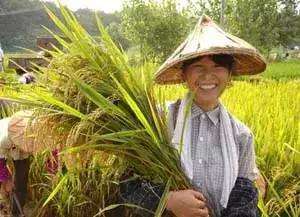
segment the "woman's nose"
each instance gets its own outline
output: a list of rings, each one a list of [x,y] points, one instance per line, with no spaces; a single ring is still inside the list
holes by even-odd
[[[212,76],[212,74],[210,70],[205,70],[204,72],[199,75],[199,77],[203,80],[209,80]]]

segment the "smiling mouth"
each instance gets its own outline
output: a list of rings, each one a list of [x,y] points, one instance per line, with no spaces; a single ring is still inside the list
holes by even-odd
[[[200,87],[198,88],[205,90],[211,90],[217,87],[217,85],[215,84],[203,84],[198,86]]]

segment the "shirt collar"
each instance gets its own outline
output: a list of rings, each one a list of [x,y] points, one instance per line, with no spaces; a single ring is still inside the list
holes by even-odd
[[[194,103],[193,102],[191,109],[191,117],[192,119],[199,116],[203,114],[207,116],[212,122],[215,126],[219,121],[220,107],[219,103],[218,106],[216,108],[210,111],[204,112],[199,106]]]

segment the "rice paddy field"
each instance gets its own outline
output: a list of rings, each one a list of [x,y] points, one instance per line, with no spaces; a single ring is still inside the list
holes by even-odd
[[[263,74],[263,77],[266,78],[277,80],[284,80],[295,79],[299,78],[299,74],[300,68],[299,63],[299,59],[293,59],[289,60],[280,62],[275,62],[271,63],[267,69]],[[286,64],[288,64],[288,68],[287,66]]]
[[[182,97],[187,90],[181,85],[164,87],[153,85],[152,79],[157,65],[148,63],[140,68],[128,66],[123,55],[112,45],[109,37],[99,23],[99,29],[102,35],[105,52],[93,41],[68,12],[62,9],[66,21],[69,25],[64,26],[55,16],[48,11],[53,20],[71,40],[71,46],[62,41],[67,51],[59,51],[53,54],[53,60],[48,68],[41,68],[40,81],[37,86],[19,86],[0,89],[0,96],[19,100],[24,107],[39,108],[39,116],[48,118],[38,131],[39,137],[51,137],[52,144],[32,156],[29,185],[30,197],[28,204],[31,216],[55,217],[123,216],[115,212],[120,205],[117,200],[120,175],[127,166],[136,168],[142,175],[165,182],[169,188],[187,187],[177,169],[174,156],[165,144],[164,118],[158,115],[154,105],[157,98],[172,102]],[[255,79],[235,79],[233,86],[227,89],[221,99],[229,111],[249,126],[255,136],[255,148],[259,170],[267,183],[266,195],[259,200],[259,206],[263,217],[300,217],[300,211],[300,60],[287,60],[289,61],[271,63],[265,73]],[[45,164],[54,147],[60,149],[58,170],[55,174],[45,168]],[[161,216],[161,210],[157,210],[154,216]],[[144,72],[136,75],[135,70]],[[112,76],[109,72],[115,72]],[[123,77],[124,72],[128,73]]]
[[[256,160],[260,171],[267,181],[267,192],[265,198],[260,198],[259,205],[263,215],[261,216],[277,216],[298,217],[300,214],[300,181],[299,177],[300,171],[300,108],[299,104],[300,100],[300,79],[292,79],[281,81],[270,79],[259,82],[239,81],[235,81],[232,86],[226,91],[222,97],[222,101],[231,113],[248,125],[255,135],[255,146],[257,158]],[[102,153],[94,152],[89,166],[91,171],[83,171],[74,169],[73,174],[66,180],[66,187],[61,190],[55,197],[56,199],[50,203],[59,210],[59,216],[81,216],[80,203],[84,203],[86,199],[81,194],[91,188],[95,190],[92,196],[94,202],[102,203],[101,195],[97,195],[97,191],[103,191],[103,181],[101,175],[97,173],[101,164],[97,161],[102,158]],[[42,198],[46,199],[55,188],[57,184],[57,180],[51,180],[51,176],[46,175],[43,167],[46,157],[49,156],[49,151],[34,157],[31,169],[31,189],[37,189],[32,191],[32,199],[31,206],[35,207]],[[183,96],[186,91],[185,87],[180,86],[156,87],[162,89],[165,94],[165,99],[169,101],[174,101]],[[293,64],[288,63],[274,63],[281,65],[289,74],[289,70],[294,68],[296,64],[300,65],[300,61],[293,61]],[[95,211],[94,207],[89,209],[91,213],[85,216],[92,216]],[[76,195],[81,195],[80,199],[75,199]],[[269,68],[267,73],[271,73]],[[275,68],[271,64],[271,68]]]

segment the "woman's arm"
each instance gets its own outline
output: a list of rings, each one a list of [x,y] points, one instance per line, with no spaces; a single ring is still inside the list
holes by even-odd
[[[144,209],[132,208],[130,209],[131,213],[135,216],[147,217],[151,217],[155,211],[159,203],[159,202],[164,190],[164,185],[154,184],[148,181],[139,179],[140,178],[137,178],[133,180],[127,180],[123,181],[120,185],[120,195],[121,203],[133,204],[143,208]],[[146,211],[145,209],[149,210],[150,211]]]
[[[6,160],[4,158],[0,158],[0,183],[2,183],[6,181],[10,178],[11,178],[10,172],[9,171],[6,165]]]
[[[135,204],[136,205],[143,208],[143,209],[134,208],[129,211],[133,216],[144,217],[153,216],[159,204],[161,196],[162,196],[165,186],[161,184],[155,184],[146,180],[136,179],[121,183],[120,187],[121,199],[121,203]],[[177,217],[209,217],[209,211],[204,196],[199,192],[190,189],[190,190],[171,191],[168,196],[166,207],[166,209],[163,216],[173,216],[173,212]],[[146,211],[146,209],[150,211]]]
[[[222,211],[221,217],[241,217],[239,216],[248,217],[258,217],[260,216],[260,212],[257,206],[258,200],[258,192],[253,182],[247,178],[238,177],[236,181],[235,185],[231,192],[229,199],[228,204],[226,209]]]
[[[229,199],[228,204],[226,209],[222,211],[221,217],[237,217],[241,216],[246,217],[259,217],[260,215],[259,208],[257,207],[258,201],[258,193],[257,189],[254,184],[255,180],[258,176],[258,171],[255,160],[254,139],[253,135],[250,130],[246,127],[242,125],[240,133],[238,137],[239,151],[239,168],[238,177],[236,181],[235,185],[231,192]]]
[[[6,165],[6,160],[4,158],[0,158],[0,187],[1,185],[0,193],[4,196],[8,196],[12,191],[14,187],[13,180],[12,182],[12,177]]]

